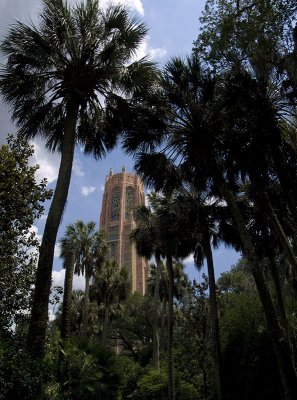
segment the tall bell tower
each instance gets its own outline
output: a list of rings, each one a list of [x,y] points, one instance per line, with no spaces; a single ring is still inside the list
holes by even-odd
[[[132,292],[137,292],[144,294],[146,290],[146,285],[148,266],[147,261],[137,255],[135,245],[131,243],[129,236],[131,232],[136,226],[133,217],[133,209],[139,205],[144,203],[144,187],[140,178],[136,174],[127,173],[124,166],[121,173],[112,174],[112,168],[106,178],[100,220],[100,228],[105,230],[110,247],[110,259],[114,260],[122,267],[127,269],[130,273],[132,284]]]

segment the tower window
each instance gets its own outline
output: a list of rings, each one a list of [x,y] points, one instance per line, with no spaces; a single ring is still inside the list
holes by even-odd
[[[118,240],[119,238],[119,231],[118,226],[113,226],[115,227],[110,227],[109,230],[108,238],[110,241],[113,240]]]
[[[120,206],[121,196],[120,189],[119,187],[115,187],[112,191],[111,206],[111,221],[115,221],[119,220],[120,210]]]
[[[115,259],[116,259],[117,247],[117,243],[115,242],[111,242],[109,243],[110,249],[110,258]]]
[[[129,219],[129,216],[132,210],[134,209],[135,205],[135,190],[131,187],[130,186],[126,188],[126,195],[125,214],[125,218],[126,220]]]

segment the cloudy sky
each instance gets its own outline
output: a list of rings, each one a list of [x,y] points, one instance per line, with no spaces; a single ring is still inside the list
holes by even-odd
[[[204,7],[205,0],[120,0],[127,5],[136,16],[144,21],[149,28],[149,34],[139,50],[141,55],[149,54],[161,66],[173,56],[182,56],[190,52],[199,30],[199,17]],[[115,173],[120,171],[124,163],[128,172],[133,170],[133,160],[129,158],[118,148],[108,155],[104,160],[98,161],[85,157],[77,147],[76,151],[72,176],[72,180],[66,208],[58,235],[58,239],[63,235],[66,225],[80,219],[86,222],[92,220],[99,222],[100,210],[105,178],[111,167]],[[41,0],[0,0],[0,38],[6,33],[9,25],[17,19],[27,22],[31,19],[36,22],[41,6]],[[35,151],[33,162],[40,165],[39,175],[48,179],[50,189],[55,187],[59,163],[59,156],[55,154],[50,154],[45,150],[43,142],[37,139],[34,143]],[[232,251],[221,247],[215,254],[217,274],[228,269],[239,257]],[[9,107],[3,104],[0,97],[0,142],[5,141],[6,133],[15,133],[16,129],[10,121]],[[63,285],[64,272],[61,268],[58,246],[56,246],[53,280],[57,284]],[[201,274],[196,271],[189,257],[187,261],[187,271],[192,278],[199,279]],[[35,230],[41,235],[43,230],[45,217],[36,223]],[[75,280],[75,287],[82,287],[82,278]],[[73,3],[77,0],[68,0],[69,3]],[[103,6],[107,1],[100,1]]]

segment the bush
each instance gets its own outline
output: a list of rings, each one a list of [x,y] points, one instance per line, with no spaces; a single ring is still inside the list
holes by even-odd
[[[18,399],[27,400],[36,399],[43,379],[43,368],[41,362],[32,359],[28,353],[7,342],[0,342],[0,399],[15,400],[20,400]]]
[[[118,375],[113,371],[114,361],[114,355],[104,349],[100,346],[87,341],[81,340],[74,344],[69,344],[65,351],[65,355],[62,368],[63,388],[63,398],[71,400],[89,400],[93,399],[100,400],[119,400],[119,388],[120,384]]]
[[[121,399],[124,400],[131,397],[137,388],[137,383],[141,376],[143,372],[142,367],[136,362],[132,359],[124,355],[117,355],[115,359],[115,364],[113,370],[116,374],[116,375],[120,377],[120,385]]]
[[[177,398],[179,400],[196,400],[200,399],[200,396],[198,391],[194,386],[193,384],[183,382],[181,383],[180,383],[178,387]]]
[[[149,370],[140,380],[138,384],[137,399],[142,400],[167,400],[168,396],[168,385],[167,372],[160,370],[161,371],[153,370]]]

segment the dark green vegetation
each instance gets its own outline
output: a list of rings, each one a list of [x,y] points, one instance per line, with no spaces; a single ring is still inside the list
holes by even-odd
[[[61,1],[45,0],[43,18],[39,30],[18,23],[3,42],[2,49],[9,59],[0,79],[0,91],[13,107],[13,116],[20,128],[20,134],[27,138],[40,133],[47,138],[48,147],[63,152],[60,173],[41,247],[26,353],[24,343],[28,326],[23,310],[31,310],[30,292],[11,308],[4,302],[1,309],[6,326],[1,333],[1,397],[9,399],[27,398],[62,399],[227,399],[276,399],[293,400],[297,398],[296,358],[297,354],[297,261],[296,257],[297,139],[296,131],[297,51],[296,5],[294,1],[266,0],[208,0],[202,20],[202,29],[190,56],[170,60],[159,74],[146,59],[128,66],[127,62],[147,30],[144,26],[131,20],[125,9],[119,7],[102,14],[96,1],[87,1],[86,5],[68,9]],[[142,207],[134,213],[138,226],[131,236],[140,254],[148,258],[154,256],[156,265],[151,265],[147,296],[129,295],[129,276],[114,263],[106,263],[107,248],[104,235],[95,231],[95,226],[79,221],[68,227],[62,242],[62,257],[66,270],[65,299],[54,323],[47,324],[47,305],[49,293],[53,250],[61,214],[66,200],[75,142],[83,143],[86,151],[100,158],[118,139],[122,140],[123,148],[136,158],[136,170],[156,193],[151,195],[149,208]],[[14,265],[3,268],[6,290],[18,294],[30,286],[35,271],[20,258]],[[240,263],[215,281],[212,251],[221,242],[244,254]],[[179,261],[192,253],[199,269],[205,260],[208,274],[201,283],[189,282]],[[25,193],[34,219],[41,210],[39,204],[47,195],[42,187],[34,186],[37,191],[33,200],[30,191]],[[86,292],[72,291],[73,270],[82,272],[86,279]],[[5,260],[17,253],[16,242],[19,232],[14,232],[10,246],[0,246]],[[17,228],[20,217],[16,210],[6,214]],[[8,280],[8,275],[23,271],[24,281]],[[98,107],[98,93],[106,97],[106,109]],[[2,189],[4,211],[9,198]]]
[[[38,183],[35,176],[38,166],[29,166],[29,159],[33,152],[33,148],[26,141],[19,138],[15,139],[9,135],[6,145],[2,145],[0,149],[0,267],[1,271],[0,292],[0,330],[1,336],[9,336],[10,329],[15,323],[21,329],[22,325],[28,318],[28,314],[31,304],[32,286],[35,278],[37,253],[36,248],[38,241],[36,234],[31,229],[35,219],[40,217],[43,212],[43,202],[51,197],[50,191],[46,190],[46,180]]]

